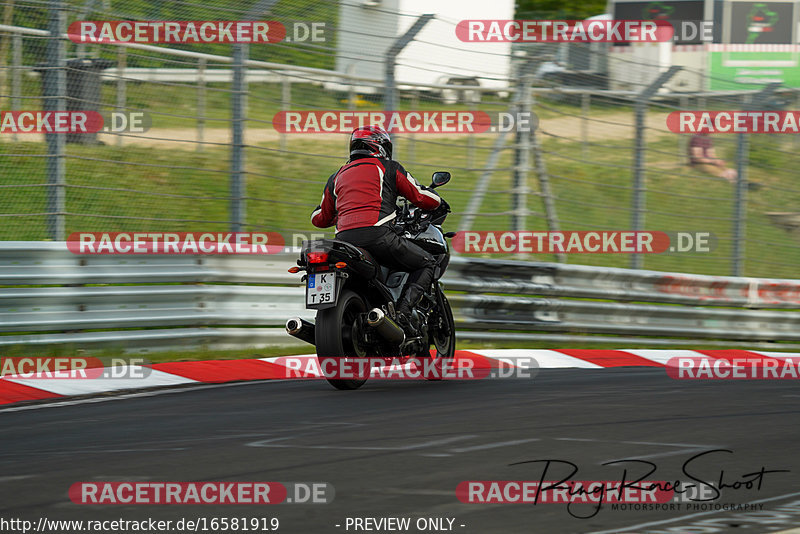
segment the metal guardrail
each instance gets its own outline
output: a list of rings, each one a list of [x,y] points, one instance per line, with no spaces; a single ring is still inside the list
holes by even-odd
[[[0,345],[69,343],[79,347],[118,345],[129,351],[201,346],[228,348],[297,343],[281,328],[288,316],[297,315],[312,319],[314,314],[303,307],[303,291],[297,276],[285,272],[297,256],[289,252],[266,256],[230,256],[74,255],[60,242],[0,242]],[[798,348],[800,340],[800,281],[707,276],[557,264],[453,257],[444,281],[455,315],[460,338],[478,340],[537,340],[621,343],[639,342],[650,345],[686,344],[694,340],[715,340],[714,345],[775,347]]]

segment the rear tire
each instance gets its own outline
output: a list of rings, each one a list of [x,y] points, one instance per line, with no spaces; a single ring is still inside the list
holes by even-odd
[[[359,356],[358,343],[359,334],[356,319],[358,315],[367,311],[365,302],[360,296],[351,290],[344,290],[340,296],[335,307],[318,311],[316,316],[315,329],[315,342],[318,358],[342,358]],[[326,377],[327,381],[336,388],[342,390],[350,390],[359,389],[368,379],[335,379]]]

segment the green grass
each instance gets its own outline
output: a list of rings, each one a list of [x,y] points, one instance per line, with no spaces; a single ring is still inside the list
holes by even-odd
[[[197,361],[251,359],[266,358],[314,353],[314,347],[305,344],[299,345],[289,345],[229,350],[219,350],[201,346],[193,349],[172,350],[136,353],[124,352],[122,348],[116,347],[83,350],[70,345],[58,345],[40,346],[34,345],[5,347],[2,352],[2,357],[33,357],[45,354],[50,357],[73,357],[86,354],[98,358],[142,358],[149,363],[157,363],[179,361]],[[712,341],[694,342],[688,340],[670,347],[648,344],[647,339],[634,343],[600,343],[588,337],[586,342],[520,341],[486,342],[469,340],[458,341],[457,350],[499,349],[547,349],[552,350],[576,348],[585,349],[629,349],[700,350],[731,349],[731,347],[716,344]],[[780,342],[768,349],[773,352],[796,352],[796,350],[782,348]]]
[[[228,229],[229,154],[222,148],[208,148],[202,154],[189,149],[100,146],[69,146],[67,162],[67,231],[183,231]],[[648,145],[647,170],[646,229],[666,231],[708,231],[718,236],[718,246],[713,252],[651,255],[645,258],[644,267],[649,269],[714,274],[730,274],[733,187],[725,182],[691,175],[691,171],[677,162],[675,137],[654,138]],[[249,229],[290,232],[319,231],[310,225],[308,214],[318,202],[325,178],[343,163],[345,136],[340,141],[304,141],[289,136],[288,154],[279,153],[277,141],[246,149],[247,191],[247,221]],[[556,209],[562,230],[624,230],[630,227],[631,150],[626,146],[631,140],[618,141],[619,148],[593,147],[584,159],[578,143],[548,139],[544,145],[547,167],[556,201]],[[454,209],[446,227],[456,229],[481,171],[475,169],[485,162],[492,139],[482,137],[475,140],[475,157],[469,161],[466,138],[417,137],[413,152],[408,139],[398,139],[396,153],[421,182],[426,182],[432,171],[451,168],[455,179],[441,190]],[[763,211],[795,211],[795,198],[774,187],[766,187],[749,195],[745,275],[768,277],[794,277],[800,261],[800,251],[783,230],[770,224]],[[45,184],[45,159],[43,143],[0,143],[0,185]],[[498,216],[478,216],[473,230],[510,230],[510,205],[511,171],[497,171],[479,212]],[[7,188],[0,197],[0,214],[36,214],[45,211],[45,187]],[[0,217],[0,239],[46,239],[44,215],[30,215],[23,217]],[[630,258],[622,254],[569,255],[569,263],[626,267]],[[754,165],[750,170],[751,178],[768,186],[792,187],[784,175]],[[532,193],[527,206],[538,214],[527,218],[526,229],[547,230],[540,198]],[[511,168],[511,152],[507,150],[498,163],[501,168]],[[533,171],[528,182],[535,193],[539,188]],[[553,256],[539,254],[528,259],[551,261]],[[790,169],[797,157],[785,156]]]

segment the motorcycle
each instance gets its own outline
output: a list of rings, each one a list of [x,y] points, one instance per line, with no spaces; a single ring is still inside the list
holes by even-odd
[[[356,359],[368,358],[372,366],[377,362],[401,364],[413,358],[415,362],[425,362],[425,368],[435,370],[424,377],[431,380],[440,380],[443,364],[454,357],[456,337],[452,311],[439,280],[448,266],[450,255],[446,238],[455,237],[455,232],[443,233],[442,226],[450,210],[445,202],[433,211],[425,212],[403,200],[398,203],[395,230],[434,256],[436,262],[433,281],[412,311],[411,316],[416,332],[409,336],[396,321],[395,306],[409,277],[409,273],[379,265],[366,250],[336,239],[304,241],[297,266],[289,269],[291,273],[305,272],[302,279],[306,288],[306,308],[317,310],[315,323],[296,317],[290,318],[286,324],[286,333],[316,346],[317,358]],[[356,376],[323,375],[336,389],[349,390],[360,388],[369,376],[369,370]],[[450,181],[450,172],[434,172],[430,189],[442,186]]]

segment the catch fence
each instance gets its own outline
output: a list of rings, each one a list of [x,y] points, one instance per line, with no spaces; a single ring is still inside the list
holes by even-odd
[[[659,255],[565,254],[522,257],[588,265],[766,277],[793,277],[800,262],[798,187],[795,180],[800,144],[799,135],[737,134],[712,136],[718,154],[741,178],[731,182],[688,164],[689,135],[669,131],[666,116],[680,110],[798,109],[800,94],[795,88],[730,80],[688,56],[714,57],[721,45],[670,46],[671,64],[628,47],[465,43],[455,38],[456,19],[438,15],[426,21],[418,34],[401,43],[403,33],[425,14],[362,6],[354,2],[155,2],[149,11],[137,0],[97,2],[6,0],[0,44],[0,108],[7,110],[78,109],[147,114],[149,130],[108,132],[76,142],[57,135],[0,133],[0,240],[59,240],[76,231],[215,231],[237,229],[291,233],[312,231],[308,215],[317,204],[325,178],[346,160],[346,133],[282,133],[273,123],[278,112],[364,111],[481,112],[518,117],[530,111],[539,119],[536,131],[492,131],[471,134],[395,133],[395,155],[422,183],[435,170],[450,170],[455,178],[442,192],[454,209],[448,225],[459,230],[634,230],[712,232],[718,245],[714,251]],[[251,18],[280,20],[289,31],[316,23],[324,24],[324,40],[243,45],[75,44],[64,35],[75,20],[247,20]],[[373,27],[351,27],[352,10],[372,10],[380,23]],[[101,76],[96,94],[77,82],[89,69]],[[456,59],[468,48],[474,65],[468,74]],[[353,39],[371,39],[369,47],[347,48]]]

